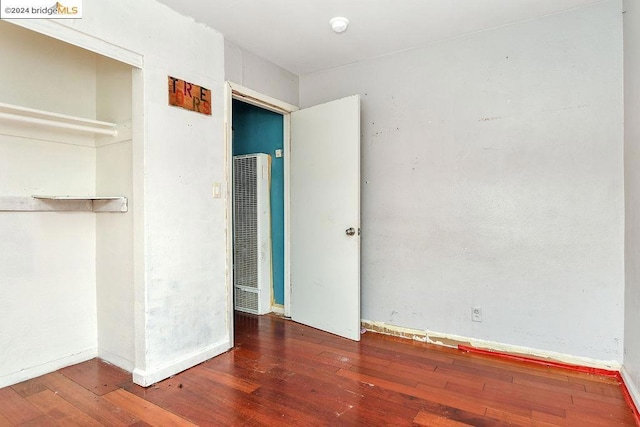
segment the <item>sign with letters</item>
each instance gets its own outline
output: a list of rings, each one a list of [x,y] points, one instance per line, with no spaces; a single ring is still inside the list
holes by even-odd
[[[169,105],[175,106],[207,115],[211,115],[211,90],[205,88],[174,77],[168,76],[168,83]]]

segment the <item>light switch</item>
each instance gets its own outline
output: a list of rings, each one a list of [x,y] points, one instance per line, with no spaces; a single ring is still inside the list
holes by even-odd
[[[283,150],[281,149],[276,149],[275,152],[275,157],[277,158],[281,158],[283,154]]]
[[[213,197],[216,198],[221,198],[221,185],[219,182],[215,182],[213,186]]]

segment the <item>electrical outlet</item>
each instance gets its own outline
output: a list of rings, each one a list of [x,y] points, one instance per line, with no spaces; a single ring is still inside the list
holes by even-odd
[[[480,307],[472,307],[472,321],[477,322],[482,322],[482,308]]]

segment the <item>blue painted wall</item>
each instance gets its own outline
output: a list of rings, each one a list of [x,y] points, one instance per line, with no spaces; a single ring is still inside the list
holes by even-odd
[[[279,114],[233,99],[232,114],[233,138],[233,155],[264,153],[271,155],[271,221],[274,299],[277,304],[284,304],[284,175],[283,158],[276,158],[275,149],[283,149],[283,116]]]

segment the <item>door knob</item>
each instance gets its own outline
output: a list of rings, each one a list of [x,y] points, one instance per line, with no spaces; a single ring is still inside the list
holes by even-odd
[[[354,236],[356,233],[356,231],[352,226],[345,231],[347,236]]]

